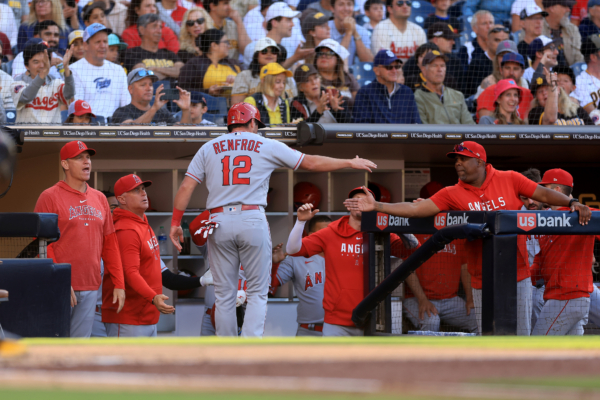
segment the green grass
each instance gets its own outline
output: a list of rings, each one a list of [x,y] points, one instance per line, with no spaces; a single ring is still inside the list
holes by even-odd
[[[570,388],[594,390],[600,390],[600,377],[553,377],[551,378],[530,378],[508,379],[500,379],[486,380],[481,383],[485,383],[504,386],[504,385],[508,385],[512,387],[519,386],[552,388]]]

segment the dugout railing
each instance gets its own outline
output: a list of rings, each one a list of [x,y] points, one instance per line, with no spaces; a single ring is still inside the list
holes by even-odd
[[[365,328],[365,335],[381,335],[392,334],[392,312],[391,293],[412,273],[444,246],[456,239],[482,239],[482,335],[517,335],[517,235],[600,235],[600,214],[593,213],[588,225],[580,225],[578,213],[566,211],[475,211],[471,212],[447,211],[428,218],[403,218],[375,212],[362,213],[362,231],[366,234],[364,254],[366,297],[354,310],[352,318],[356,325]],[[431,238],[424,243],[397,268],[393,272],[390,267],[390,233],[403,234],[432,234]]]

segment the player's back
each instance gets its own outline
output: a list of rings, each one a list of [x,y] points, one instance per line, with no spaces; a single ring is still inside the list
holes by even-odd
[[[270,176],[274,169],[283,167],[296,169],[300,165],[304,155],[292,149],[283,143],[248,132],[235,132],[226,134],[207,143],[198,152],[190,164],[186,175],[201,183],[206,182],[209,193],[206,207],[210,209],[231,204],[241,204],[267,206],[266,201]]]

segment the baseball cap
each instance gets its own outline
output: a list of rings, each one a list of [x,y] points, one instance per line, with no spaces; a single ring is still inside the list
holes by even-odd
[[[142,79],[149,77],[154,82],[158,81],[158,77],[155,75],[153,71],[147,70],[144,68],[137,68],[133,70],[127,75],[127,78],[128,86]]]
[[[278,49],[279,49],[278,44],[272,39],[268,37],[264,37],[257,41],[254,48],[254,52],[262,51],[263,50],[270,47],[274,47]]]
[[[123,50],[127,48],[129,44],[120,41],[119,37],[116,34],[112,33],[108,35],[108,46],[111,46],[115,45],[119,46],[119,50]]]
[[[431,40],[432,38],[436,38],[441,37],[447,39],[456,39],[459,35],[456,34],[453,27],[449,24],[442,22],[436,22],[430,26],[427,32],[427,40]]]
[[[546,9],[555,5],[560,5],[571,8],[572,7],[576,4],[576,0],[543,0],[542,2],[542,6],[545,10]]]
[[[64,145],[61,149],[60,154],[61,160],[66,160],[70,158],[73,158],[82,153],[86,151],[92,156],[96,154],[95,150],[87,147],[85,143],[81,141],[71,141]]]
[[[90,114],[93,117],[97,117],[93,114],[90,104],[83,100],[76,100],[69,105],[68,112],[68,116],[72,115],[81,116],[86,114]]]
[[[323,25],[328,23],[329,19],[325,14],[319,11],[311,13],[304,17],[301,23],[301,29],[304,36],[308,35],[310,31],[315,29],[318,26]]]
[[[483,146],[475,142],[471,141],[466,141],[454,146],[453,152],[446,153],[448,158],[455,158],[457,154],[473,158],[477,158],[487,162],[487,156],[485,150]]]
[[[426,53],[422,61],[422,65],[423,67],[431,63],[436,59],[441,57],[444,61],[448,61],[448,58],[443,54],[437,50],[433,50]]]
[[[588,12],[589,10],[589,9],[595,6],[600,6],[600,0],[589,0],[589,1],[587,5]]]
[[[436,181],[432,181],[430,182],[429,182],[421,188],[420,193],[420,198],[426,199],[429,198],[435,194],[440,190],[444,188],[444,186],[440,183]]]
[[[520,88],[513,79],[504,79],[499,81],[496,85],[494,89],[494,104],[500,96],[506,91],[512,89],[517,89],[519,92],[521,98],[523,94],[521,86]]]
[[[358,193],[364,193],[363,186],[352,189],[348,194],[348,198],[351,198]],[[375,196],[374,192],[370,189],[367,188],[367,190],[374,198]]]
[[[279,1],[272,4],[269,8],[266,15],[265,21],[268,22],[273,19],[279,17],[294,18],[299,16],[302,13],[298,11],[293,11],[287,4],[281,1]]]
[[[540,63],[534,72],[531,79],[530,88],[531,93],[535,96],[536,91],[539,87],[546,86],[550,85],[547,80],[545,74],[543,70],[544,66]]]
[[[335,40],[329,38],[320,42],[319,44],[315,49],[316,53],[320,48],[324,47],[328,48],[337,54],[342,60],[346,60],[348,58],[349,54],[348,50]]]
[[[505,52],[518,53],[517,45],[514,41],[510,40],[504,40],[498,44],[496,51],[496,56],[497,56]]]
[[[556,41],[544,35],[541,35],[534,39],[528,46],[527,51],[527,55],[531,60],[535,60],[536,53],[543,50],[547,46],[553,43],[556,43]]]
[[[49,48],[48,43],[38,38],[37,40],[32,39],[27,42],[25,47],[23,51],[23,57],[24,65],[27,66],[29,61],[37,54],[48,50]]]
[[[207,105],[205,100],[203,96],[204,96],[201,92],[193,91],[189,93],[191,98],[190,100],[192,104],[202,103],[205,107]]]
[[[142,181],[140,177],[134,174],[130,174],[120,178],[115,184],[114,189],[114,193],[116,197],[120,196],[124,193],[130,191],[143,184],[146,188],[147,187],[152,185],[152,181]]]
[[[561,65],[557,65],[552,68],[552,72],[559,74],[568,75],[571,80],[573,84],[576,84],[576,79],[575,75],[573,71],[569,66]]]
[[[314,66],[313,64],[305,64],[297,68],[294,74],[294,79],[297,84],[303,83],[307,82],[309,77],[314,74],[318,74],[318,72]]]
[[[514,62],[520,64],[524,69],[525,63],[524,58],[523,58],[522,54],[509,52],[503,56],[501,63],[501,66],[508,62]]]
[[[387,66],[394,62],[394,61],[398,61],[402,62],[392,51],[388,50],[380,50],[376,55],[373,62],[373,66]]]
[[[574,186],[573,178],[571,174],[566,171],[562,169],[552,169],[545,172],[542,179],[542,183],[541,181],[538,185],[557,184],[572,187]]]
[[[599,51],[600,49],[600,34],[594,34],[585,38],[582,42],[581,49],[581,53],[585,56],[589,56]]]
[[[77,39],[83,38],[84,31],[82,30],[74,30],[76,31],[72,31],[68,36],[68,42],[69,46]]]
[[[92,37],[98,33],[101,32],[106,32],[107,34],[111,34],[112,30],[99,23],[93,23],[86,28],[83,35],[83,41],[86,42]]]
[[[542,14],[542,17],[547,17],[548,13],[540,8],[538,5],[532,2],[533,3],[528,3],[526,7],[520,12],[520,19],[525,19],[538,14]]]
[[[90,1],[83,7],[82,12],[82,16],[84,21],[87,21],[95,9],[102,9],[103,12],[106,11],[106,5],[104,2],[100,1]]]
[[[260,79],[262,80],[265,76],[270,75],[278,75],[282,73],[285,73],[286,77],[292,77],[292,72],[286,69],[279,64],[277,63],[270,63],[261,68],[260,75]]]

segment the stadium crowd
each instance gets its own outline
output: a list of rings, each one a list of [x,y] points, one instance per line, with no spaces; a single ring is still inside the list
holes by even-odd
[[[0,73],[1,122],[52,124],[68,123],[195,124],[223,124],[223,110],[243,100],[256,106],[267,124],[294,124],[300,121],[375,123],[580,125],[600,123],[596,110],[600,104],[600,0],[431,0],[321,0],[313,3],[305,0],[267,0],[99,0],[87,3],[70,0],[22,0],[0,4],[0,50],[3,64]],[[75,109],[87,118],[75,121]]]

